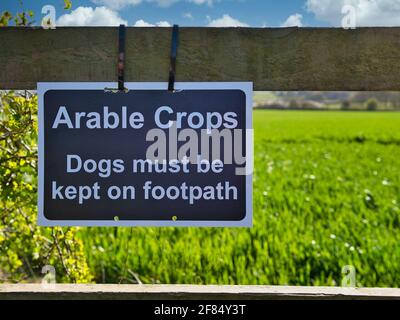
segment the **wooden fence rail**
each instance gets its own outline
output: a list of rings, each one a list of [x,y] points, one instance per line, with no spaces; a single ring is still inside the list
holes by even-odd
[[[364,288],[315,287],[275,286],[222,286],[212,285],[206,286],[184,285],[108,285],[57,284],[54,288],[45,287],[40,284],[15,284],[7,285],[0,285],[0,300],[5,299],[77,299],[81,300],[88,299],[102,300],[105,299],[124,299],[177,300],[183,299],[196,300],[244,300],[255,299],[259,300],[282,299],[305,299],[307,300],[322,299],[360,300],[371,299],[400,299],[400,289]]]
[[[360,28],[353,30],[348,30],[329,28],[181,28],[177,67],[177,81],[254,81],[254,90],[400,90],[400,28]],[[118,32],[116,27],[60,27],[54,30],[46,30],[39,28],[8,27],[0,29],[0,89],[35,89],[37,82],[52,81],[116,81],[117,77],[116,67]],[[168,77],[171,28],[140,28],[130,27],[126,33],[126,81],[167,81]]]
[[[177,67],[177,81],[254,81],[254,90],[370,90],[400,90],[400,28],[359,28],[355,30],[312,28],[181,28]],[[39,28],[8,27],[0,29],[0,89],[36,89],[36,82],[67,81],[117,81],[116,69],[118,32],[116,27],[69,27],[46,30]],[[400,299],[400,289],[313,287],[239,286],[146,285],[57,285],[52,289],[36,284],[24,284],[10,285],[0,285],[0,299],[208,299]],[[168,77],[171,28],[135,28],[126,28],[126,81],[166,81]]]

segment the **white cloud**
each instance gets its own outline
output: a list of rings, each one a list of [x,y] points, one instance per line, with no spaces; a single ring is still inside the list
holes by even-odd
[[[183,17],[187,19],[191,19],[189,20],[193,19],[193,15],[189,12],[187,12],[183,14]]]
[[[149,2],[154,2],[158,4],[159,6],[164,7],[168,7],[175,3],[181,1],[179,0],[146,0]]]
[[[114,10],[119,10],[127,6],[134,6],[139,4],[142,3],[142,0],[92,0],[92,2],[98,5],[103,5]]]
[[[72,13],[61,15],[57,21],[57,26],[117,26],[121,24],[126,24],[127,26],[127,21],[121,18],[118,13],[108,8],[104,7],[98,7],[94,8],[81,6],[70,12]]]
[[[228,14],[224,14],[222,17],[214,20],[211,20],[208,16],[207,19],[210,20],[208,24],[209,27],[248,27],[249,25],[245,23],[233,18],[229,15]]]
[[[139,20],[137,20],[134,25],[136,27],[154,27],[154,25],[147,22],[141,19]]]
[[[94,9],[90,7],[80,7],[70,12],[72,13],[62,15],[57,21],[57,26],[117,26],[121,24],[129,25],[127,21],[121,18],[117,12],[103,6],[104,7],[95,7]],[[169,27],[172,25],[167,21],[160,21],[153,24],[140,19],[135,22],[133,26],[138,27]]]
[[[302,20],[303,16],[300,14],[296,13],[288,17],[286,21],[280,26],[283,27],[302,27],[303,25]]]
[[[170,27],[171,25],[169,22],[165,21],[160,21],[156,23],[156,26],[161,27]]]
[[[168,7],[178,2],[183,0],[90,0],[97,5],[101,5],[105,6],[114,10],[119,10],[125,7],[130,6],[135,6],[140,4],[144,2],[153,3],[155,3],[161,7]],[[199,5],[208,4],[206,5],[212,6],[215,0],[185,0],[187,2],[193,3]]]
[[[136,27],[169,27],[172,25],[169,22],[165,21],[161,21],[154,24],[149,23],[145,21],[142,19],[138,20],[137,20],[134,25]]]
[[[194,3],[198,5],[208,4],[206,5],[211,6],[212,6],[214,1],[212,0],[186,0],[189,2]]]
[[[355,8],[356,14],[356,26],[400,26],[400,0],[306,0],[306,7],[308,11],[313,13],[318,20],[326,22],[334,26],[340,26],[343,18],[342,9],[344,5],[351,5]]]

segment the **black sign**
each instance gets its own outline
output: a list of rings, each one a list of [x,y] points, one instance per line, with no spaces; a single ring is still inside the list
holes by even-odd
[[[102,90],[102,84],[64,83],[46,83],[38,85],[39,99],[39,225],[89,225],[132,226],[136,225],[175,226],[251,226],[251,169],[252,163],[251,130],[251,85],[247,83],[208,84],[180,86],[184,89],[172,92],[161,88],[163,84],[127,85],[130,90],[126,93],[113,93]]]

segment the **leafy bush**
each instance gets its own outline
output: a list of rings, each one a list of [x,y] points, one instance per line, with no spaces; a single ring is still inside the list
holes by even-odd
[[[42,267],[49,264],[56,269],[56,281],[79,282],[89,282],[92,278],[87,265],[82,243],[76,236],[76,229],[68,228],[44,228],[36,226],[37,208],[37,97],[26,92],[25,95],[19,95],[12,92],[7,92],[0,95],[0,216],[0,281],[34,281],[41,275]]]

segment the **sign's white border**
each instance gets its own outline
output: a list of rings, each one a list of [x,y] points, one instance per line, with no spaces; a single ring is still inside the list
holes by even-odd
[[[244,219],[239,221],[177,221],[135,220],[124,221],[104,220],[50,220],[45,217],[43,212],[44,200],[44,109],[43,102],[44,94],[49,90],[104,90],[104,88],[114,88],[118,85],[113,82],[42,82],[37,84],[38,104],[38,124],[39,130],[38,153],[38,225],[41,226],[141,226],[152,226],[207,227],[252,227],[252,174],[246,175],[246,215]],[[252,82],[178,82],[174,84],[176,90],[210,90],[233,89],[242,90],[246,96],[246,129],[252,129],[252,102],[253,86]],[[124,86],[130,90],[167,90],[169,84],[165,82],[127,82]],[[247,150],[251,150],[251,154],[247,158],[247,162],[253,166],[253,135],[247,139]]]

